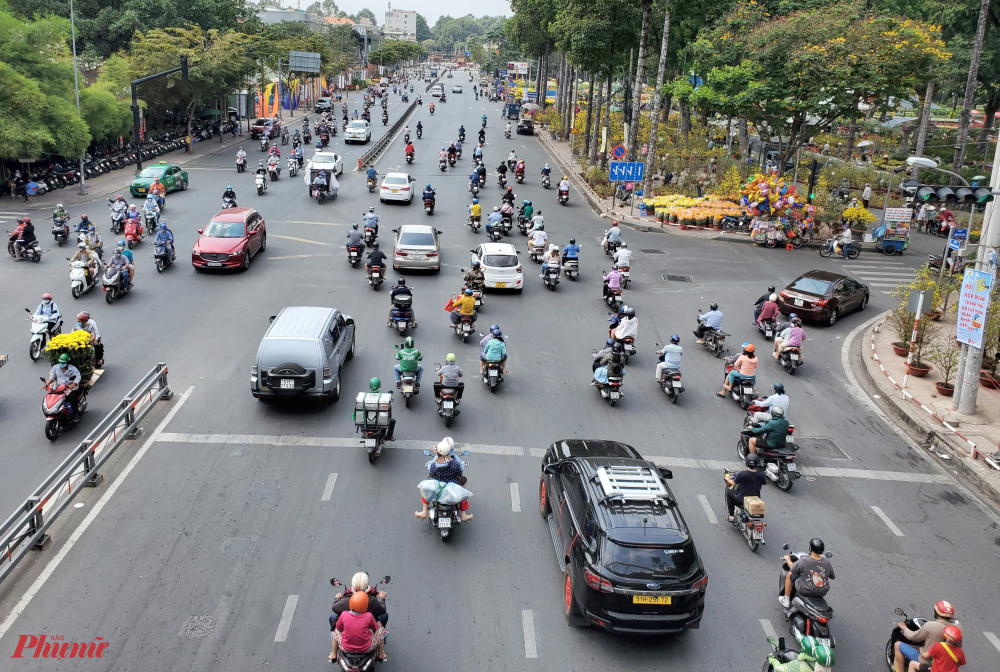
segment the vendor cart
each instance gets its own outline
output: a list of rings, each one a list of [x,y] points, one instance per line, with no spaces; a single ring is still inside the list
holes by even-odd
[[[875,229],[872,235],[875,242],[876,250],[882,252],[888,256],[899,254],[901,255],[908,246],[909,238],[909,226],[903,223],[894,223],[894,225],[886,224]]]

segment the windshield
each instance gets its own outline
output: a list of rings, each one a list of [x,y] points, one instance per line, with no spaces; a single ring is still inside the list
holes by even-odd
[[[362,129],[362,131],[365,127],[365,122],[361,121],[354,121],[350,123],[350,128],[355,129]]]
[[[688,542],[680,546],[662,547],[635,547],[623,546],[608,540],[604,544],[603,564],[611,572],[625,578],[641,579],[674,577],[687,574],[691,565],[695,559],[694,545]]]
[[[404,232],[400,234],[399,245],[402,246],[434,246],[435,244],[433,235],[431,233],[415,232]]]
[[[385,184],[392,185],[405,185],[409,183],[405,177],[390,176],[385,178]]]
[[[515,267],[518,263],[518,258],[516,254],[489,254],[484,257],[483,262],[484,265],[492,267]]]
[[[212,221],[204,231],[205,237],[230,238],[241,238],[244,234],[244,222],[236,222]]]
[[[268,120],[260,118],[254,122],[255,127],[256,126],[264,126],[268,124]]]
[[[790,288],[799,291],[824,296],[829,290],[831,286],[830,282],[813,278],[803,277],[793,282]]]
[[[140,177],[145,178],[158,178],[163,176],[166,169],[162,167],[150,167],[145,169],[144,169],[140,175]]]

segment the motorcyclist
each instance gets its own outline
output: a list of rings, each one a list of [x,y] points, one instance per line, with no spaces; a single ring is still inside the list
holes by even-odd
[[[386,660],[383,640],[386,634],[385,629],[368,610],[370,599],[366,592],[356,592],[350,597],[349,604],[350,609],[340,614],[334,627],[332,639],[332,651],[329,657],[330,661],[337,662],[340,647],[346,652],[355,653],[362,653],[377,649],[377,656],[380,662]]]
[[[523,179],[525,171],[525,164],[524,159],[518,159],[514,169],[515,176],[519,176]]]
[[[101,334],[95,320],[93,320],[88,312],[84,311],[77,315],[76,330],[83,330],[90,334],[92,344],[95,349],[95,368],[102,368],[104,363],[104,347]]]
[[[123,246],[118,246],[108,264],[109,268],[120,268],[123,275],[123,287],[130,288],[133,286],[129,277],[129,260],[123,253],[125,249]]]
[[[478,187],[480,186],[480,177],[478,171],[475,171],[469,175],[470,183],[470,193],[473,186]]]
[[[564,247],[562,251],[562,255],[563,261],[572,260],[577,261],[580,249],[580,247],[576,242],[576,238],[570,238],[569,244]]]
[[[609,243],[616,243],[620,244],[622,242],[621,237],[621,230],[618,226],[618,222],[613,219],[611,228],[606,233],[602,243],[603,249],[607,252]]]
[[[448,155],[447,147],[442,147],[438,155],[439,163],[447,163]]]
[[[676,334],[672,334],[668,343],[655,353],[663,356],[663,360],[656,365],[656,375],[655,379],[658,384],[662,379],[664,372],[668,370],[679,371],[683,353],[683,349],[680,345],[680,337]]]
[[[422,122],[418,121],[416,127],[416,131],[419,138],[422,134],[423,130]]]
[[[485,280],[483,271],[481,267],[481,263],[477,260],[473,260],[471,269],[464,274],[463,279],[465,286],[474,290],[482,291],[485,286]]]
[[[318,170],[314,176],[312,183],[313,186],[318,188],[325,193],[328,189],[328,183],[326,175],[326,171],[322,170]]]
[[[290,155],[290,157],[296,161],[300,166],[304,163],[304,157],[303,150],[300,144],[292,148]],[[295,132],[298,133],[298,131]]]
[[[126,215],[127,219],[132,221],[136,223],[140,223],[140,215],[138,209],[135,204],[131,204],[128,208]]]
[[[469,207],[470,219],[470,223],[472,218],[481,218],[481,206],[479,202],[478,198],[474,198],[472,203]],[[476,174],[477,179],[479,174]]]
[[[744,461],[747,469],[734,475],[727,473],[724,480],[728,486],[725,490],[725,500],[727,516],[727,520],[731,523],[735,521],[735,508],[743,506],[744,498],[748,496],[760,497],[762,487],[766,484],[767,480],[766,476],[757,470],[759,466],[759,458],[754,454],[748,454]]]
[[[439,378],[438,382],[433,385],[436,402],[440,400],[441,390],[444,388],[456,389],[456,398],[461,399],[464,389],[464,383],[459,380],[464,375],[462,370],[456,365],[456,355],[453,353],[448,353],[446,357],[446,363],[437,370]]]
[[[754,322],[756,323],[758,317],[761,309],[764,303],[769,300],[771,295],[774,295],[776,291],[775,286],[772,285],[768,287],[768,291],[756,300],[754,304]]]
[[[268,169],[274,171],[277,177],[280,177],[281,166],[280,163],[280,158],[276,155],[272,154],[268,160]]]
[[[484,163],[481,159],[476,169],[479,175],[481,184],[485,186],[487,171]]]
[[[539,277],[544,278],[546,273],[549,268],[555,268],[557,272],[560,270],[561,262],[561,258],[558,246],[554,244],[550,244],[542,259],[541,269],[541,273]]]
[[[723,318],[723,314],[719,311],[717,303],[713,302],[710,305],[710,311],[699,315],[697,318],[705,324],[700,324],[696,330],[694,330],[694,335],[698,338],[697,343],[704,344],[704,334],[711,330],[720,331]]]
[[[128,211],[128,206],[122,194],[118,194],[111,206],[112,213],[115,215],[123,215]],[[151,188],[149,193],[153,193]]]
[[[365,245],[363,232],[359,230],[359,227],[357,223],[353,223],[352,228],[347,234],[348,241],[346,247],[348,253],[353,246],[359,249],[359,254],[361,250],[363,250]]]
[[[497,166],[496,171],[499,175],[503,176],[505,182],[508,169],[506,162],[504,161]]]
[[[558,186],[558,190],[562,192],[563,191],[568,192],[570,186],[567,175],[563,175],[562,179]]]
[[[783,556],[783,560],[790,569],[785,578],[785,583],[782,595],[778,597],[780,604],[786,609],[790,608],[790,603],[793,593],[800,596],[818,598],[824,597],[830,591],[830,580],[836,579],[833,568],[829,560],[822,555],[826,546],[820,538],[812,538],[809,543],[809,555],[802,557],[797,561],[793,563],[789,555]]]
[[[473,322],[477,321],[478,315],[475,306],[475,300],[473,296],[473,290],[467,287],[461,295],[452,297],[452,308],[450,316],[452,325],[457,325],[461,316],[471,316]]]
[[[935,619],[926,621],[917,631],[910,630],[904,621],[898,624],[902,634],[909,641],[899,641],[895,643],[893,670],[900,672],[905,672],[910,661],[918,661],[921,656],[928,658],[930,650],[934,645],[945,640],[944,633],[947,626],[959,624],[954,620],[955,610],[950,602],[940,600],[934,606]],[[913,644],[921,645],[919,651]]]
[[[521,208],[519,210],[519,219],[527,223],[532,219],[533,214],[534,210],[532,202],[529,200],[523,200]]]
[[[804,361],[801,350],[803,342],[806,338],[805,332],[801,325],[802,325],[801,319],[796,316],[790,319],[789,325],[780,332],[775,338],[775,351],[773,355],[776,359],[780,357],[781,352],[790,348],[799,348],[799,362]]]
[[[755,322],[759,324],[765,321],[775,321],[779,313],[776,294],[771,294],[765,302],[755,312],[757,315]]]
[[[932,669],[941,672],[958,672],[958,668],[966,664],[966,657],[961,647],[962,641],[962,630],[956,625],[949,625],[945,627],[943,635],[944,641],[932,645],[926,655],[921,653],[920,660],[909,663],[909,672],[928,672]]]
[[[362,214],[365,227],[372,229],[375,236],[378,236],[379,226],[379,216],[375,212],[374,206],[370,206],[367,213]]]
[[[267,170],[264,166],[263,161],[259,161],[258,167],[255,172],[255,176],[260,175],[264,177],[265,183],[267,179]]]
[[[271,147],[268,152],[268,157],[275,156],[280,159],[281,158],[279,146],[275,143],[272,143]]]
[[[373,167],[369,167],[367,170],[367,180],[377,180],[378,174],[377,170]]]
[[[66,211],[62,204],[57,204],[57,205],[53,212],[52,217],[54,219],[68,219],[70,214]]]
[[[506,159],[506,164],[512,164],[516,165],[518,162],[518,158],[514,149],[511,149]]]
[[[488,235],[494,227],[499,227],[502,231],[502,216],[499,211],[499,207],[495,206],[494,205],[493,212],[491,212],[485,225]]]
[[[616,343],[615,339],[610,337],[606,340],[606,344],[604,348],[593,353],[592,357],[593,361],[592,367],[592,371],[607,363],[606,359],[613,352],[614,346]]]
[[[437,454],[436,458],[428,468],[428,477],[441,483],[452,483],[461,484],[463,475],[463,466],[458,457],[453,455],[453,443],[448,440],[443,440],[436,445],[435,450]],[[473,514],[468,513],[469,503],[467,499],[459,505],[461,522],[466,522],[474,518]],[[422,510],[414,513],[417,518],[424,519],[428,516],[429,502],[422,498]]]
[[[715,394],[720,397],[725,397],[727,393],[731,390],[736,380],[739,379],[753,385],[756,377],[755,374],[759,361],[755,353],[755,346],[751,343],[747,343],[743,348],[742,352],[735,361],[733,368],[728,374],[724,380],[723,389]]]
[[[603,277],[604,282],[603,287],[603,297],[607,297],[611,290],[621,290],[622,273],[616,268],[613,268],[607,275]]]
[[[473,158],[477,160],[477,161],[482,159],[483,152],[482,145],[482,141],[473,149]]]
[[[487,126],[486,125],[487,119],[487,115],[484,113],[482,117],[483,127]]]
[[[509,122],[505,125],[504,134],[505,132],[505,137],[510,137],[511,133],[511,125]]]
[[[764,399],[756,400],[753,405],[765,409],[762,411],[756,411],[753,416],[753,423],[765,423],[772,419],[771,409],[776,406],[780,406],[783,410],[783,416],[787,418],[789,411],[790,400],[786,393],[783,383],[776,381],[773,385],[773,394]]]
[[[619,249],[614,255],[614,264],[616,268],[626,268],[630,267],[630,263],[632,252],[627,247],[627,242],[623,241]]]
[[[176,260],[176,255],[174,249],[174,237],[164,220],[159,223],[159,229],[154,240],[154,245],[164,245],[167,252],[170,256],[172,262]]]
[[[388,325],[392,325],[394,320],[398,320],[402,319],[413,320],[413,326],[416,327],[415,314],[412,308],[412,301],[413,293],[411,289],[407,287],[405,278],[400,277],[397,284],[392,290],[390,294],[390,308]],[[397,300],[405,299],[407,296],[410,300],[410,307],[397,307]]]
[[[528,239],[528,245],[529,253],[534,248],[543,248],[547,242],[547,234],[544,230],[544,223],[539,223],[529,232]]]
[[[369,586],[369,575],[364,572],[358,572],[352,578],[350,587],[345,587],[342,593],[335,594],[336,601],[332,607],[332,614],[330,618],[331,631],[335,629],[336,623],[341,613],[349,610],[349,600],[356,592],[367,593],[369,598],[368,612],[372,614],[381,625],[386,626],[389,618],[384,600],[386,593],[378,591],[376,587]]]
[[[147,191],[156,198],[158,205],[162,208],[165,203],[166,190],[164,185],[160,182],[158,178],[154,178],[153,182]]]
[[[852,233],[850,223],[845,223],[844,227],[839,237],[837,238],[837,242],[840,247],[840,252],[843,259],[849,259],[849,253],[852,247]]]
[[[131,282],[130,287],[134,285],[135,274],[134,265],[134,256],[131,250],[127,246],[125,240],[118,240],[118,247],[121,248],[121,255],[127,259],[130,282]]]
[[[370,274],[372,268],[376,266],[380,268],[384,277],[386,256],[379,248],[379,244],[376,240],[372,245],[372,248],[367,257],[366,266],[366,271]]]
[[[294,149],[298,149],[301,144],[301,137],[299,129],[295,129],[292,136],[293,150],[294,154]]]
[[[80,418],[78,407],[78,402],[80,394],[81,375],[79,369],[70,363],[70,357],[69,353],[64,352],[59,355],[58,362],[50,371],[48,378],[45,383],[45,390],[55,383],[57,387],[65,385],[67,389],[66,402],[69,404],[72,422],[78,422]]]
[[[34,226],[29,217],[19,218],[18,223],[23,226],[14,244],[15,248],[15,260],[19,261],[23,259],[23,252],[29,245],[37,240],[34,231]]]
[[[538,210],[534,210],[531,220],[531,226],[533,230],[536,229],[541,230],[539,227],[543,226],[544,222],[540,209]]]
[[[480,358],[480,374],[484,371],[486,362],[500,362],[505,363],[508,356],[502,332],[498,328],[491,331],[491,338],[485,342]],[[504,373],[507,373],[503,364]]]
[[[501,197],[501,201],[505,203],[510,203],[512,206],[516,198],[516,197],[512,190],[512,187],[508,186],[506,190]]]
[[[84,214],[81,214],[81,218],[75,229],[75,233],[86,233],[91,225],[93,226],[92,222],[89,219],[88,215]]]
[[[159,222],[159,214],[160,210],[153,196],[149,194],[143,206],[143,216],[152,215],[157,223]]]
[[[617,316],[616,314],[609,319],[610,324],[609,329],[609,337],[613,337],[617,340],[623,340],[628,337],[635,338],[637,334],[638,321],[633,307],[626,305],[622,305]]]
[[[447,153],[449,160],[455,160],[458,150],[454,141],[452,141],[449,145],[447,149]]]
[[[405,147],[404,151],[405,155],[411,155],[415,156],[415,150],[412,142],[408,142]]]
[[[85,265],[85,273],[93,278],[100,264],[99,258],[95,251],[88,246],[86,242],[82,241],[78,245],[77,251],[70,259],[70,267],[74,261],[83,261]]]
[[[750,453],[756,453],[758,446],[764,449],[776,450],[785,448],[789,426],[789,422],[785,417],[785,411],[781,406],[775,405],[770,408],[771,419],[761,426],[751,428],[746,431],[753,435],[749,442]],[[763,442],[759,439],[763,436]]]
[[[486,143],[485,142],[485,135],[486,137],[485,129],[481,128],[479,131],[478,138],[480,146],[481,146]]]
[[[542,176],[549,177],[551,176],[551,169],[547,163],[546,163],[542,169],[541,168],[540,173]]]
[[[417,376],[416,389],[416,393],[419,393],[419,388],[422,378],[423,370],[423,366],[418,363],[422,360],[422,356],[418,349],[415,348],[413,337],[407,336],[404,340],[403,348],[397,351],[396,358],[401,363],[394,365],[394,370],[397,388],[401,387],[401,373],[415,371]]]
[[[600,386],[607,384],[609,375],[625,377],[626,373],[624,369],[625,360],[624,351],[624,347],[621,342],[615,341],[611,347],[611,352],[605,355],[598,360],[598,365],[593,371],[593,379],[591,385]]]
[[[43,293],[41,302],[33,315],[41,316],[45,318],[49,332],[61,321],[61,313],[59,307],[54,301],[50,293]]]
[[[464,125],[460,125],[459,129],[458,130],[458,137],[461,142],[464,142],[466,133],[464,127]]]
[[[236,155],[236,162],[239,163],[247,160],[247,154],[243,147],[241,146],[238,151]],[[298,130],[295,131],[296,137],[298,137]]]

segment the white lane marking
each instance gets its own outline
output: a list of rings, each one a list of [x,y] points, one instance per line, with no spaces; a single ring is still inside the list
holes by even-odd
[[[329,474],[329,476],[322,494],[321,501],[330,501],[338,477],[338,473],[334,472]]]
[[[698,498],[705,513],[708,518],[709,522],[713,525],[719,523],[717,518],[712,510],[707,498],[704,494],[699,494]]]
[[[173,433],[161,433],[156,439],[160,441],[179,443],[330,447],[339,448],[349,448],[359,446],[362,441],[352,438],[322,437],[306,437],[295,435],[205,434]],[[955,479],[945,474],[930,474],[915,472],[800,466],[799,470],[804,475],[867,480],[924,483],[953,484]],[[724,469],[743,469],[742,462],[653,455],[646,458],[659,466],[719,470]],[[526,453],[523,447],[485,444],[469,443],[463,446],[473,453],[493,455],[524,457]],[[437,441],[399,440],[385,448],[411,450],[433,449]],[[543,457],[545,449],[530,448],[528,454],[532,457]]]
[[[762,628],[765,633],[766,637],[773,638],[777,639],[777,634],[774,628],[769,619],[759,619],[759,622]]]
[[[1000,652],[1000,638],[992,632],[987,631],[983,633],[993,646]]]
[[[173,418],[193,392],[194,385],[186,390],[117,478],[110,485],[107,490],[56,555],[48,564],[21,598],[8,616],[0,626],[0,639],[7,632],[21,613],[26,609],[28,605],[93,522],[141,459],[157,440],[166,426]]]
[[[537,659],[537,647],[535,637],[535,632],[533,622],[533,612],[530,610],[521,610],[524,640],[525,654],[526,658],[533,659]]]
[[[334,222],[308,221],[301,220],[269,220],[270,224],[280,223],[283,224],[306,224],[330,226],[346,226],[348,223]]]
[[[271,236],[273,238],[288,240],[322,246],[335,246],[331,243],[324,242],[301,238],[295,237],[276,234],[272,233]]]
[[[905,535],[881,509],[880,507],[874,505],[870,507],[873,511],[886,525],[893,533],[896,536],[901,537]]]
[[[314,257],[329,257],[331,253],[319,253],[315,254],[303,254],[295,255],[273,256],[269,256],[267,257],[269,261],[281,260],[298,259]]]
[[[510,483],[510,490],[512,509],[513,512],[521,512],[520,498],[519,493],[519,487],[517,483]]]
[[[287,636],[299,597],[298,595],[289,595],[286,602],[273,642],[282,642],[286,641]]]

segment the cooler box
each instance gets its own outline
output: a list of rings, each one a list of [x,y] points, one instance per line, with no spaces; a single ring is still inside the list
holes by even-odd
[[[392,394],[386,393],[367,393],[361,392],[356,396],[355,417],[355,424],[359,426],[368,426],[387,427],[389,423]]]
[[[748,496],[744,498],[744,508],[751,517],[763,517],[765,512],[765,506],[764,502],[761,498],[753,496]]]

